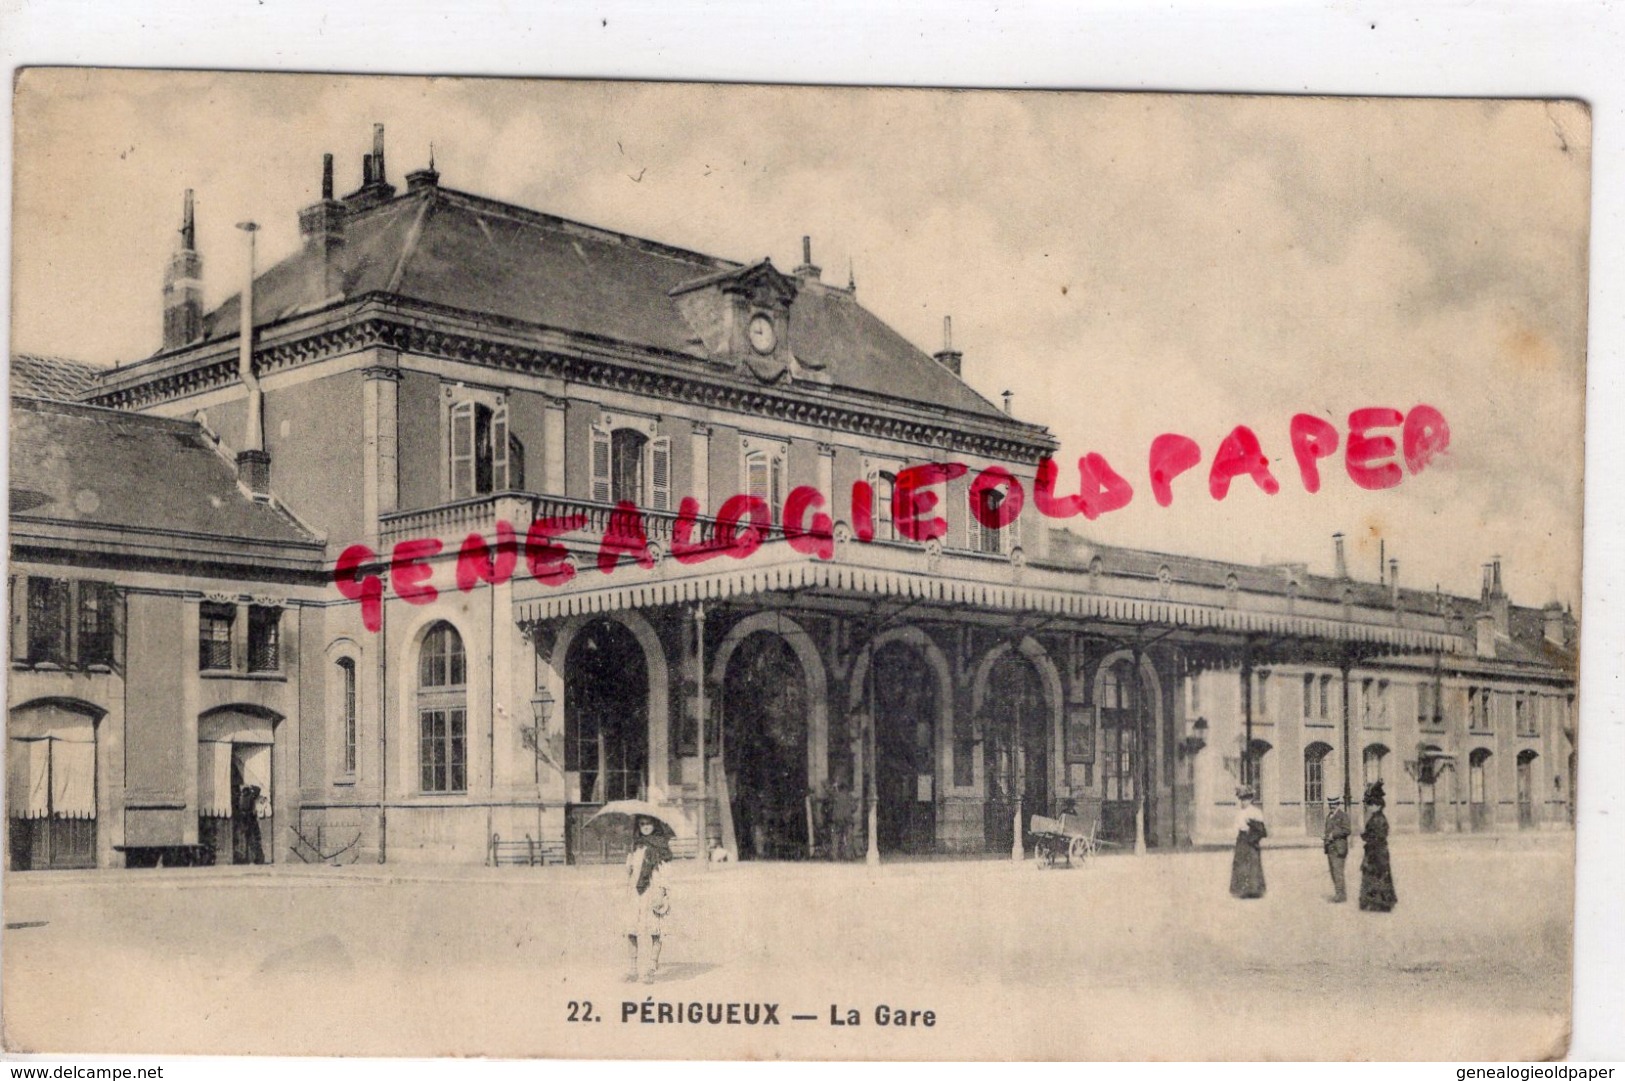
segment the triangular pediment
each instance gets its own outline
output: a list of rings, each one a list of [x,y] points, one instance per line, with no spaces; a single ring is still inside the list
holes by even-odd
[[[796,279],[777,270],[768,257],[758,262],[725,270],[683,283],[669,292],[674,298],[697,291],[712,290],[720,294],[742,296],[748,303],[759,306],[788,306],[794,299],[800,286]]]

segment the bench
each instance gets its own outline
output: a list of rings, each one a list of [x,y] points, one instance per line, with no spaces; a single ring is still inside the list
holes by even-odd
[[[565,862],[562,842],[551,842],[535,840],[527,833],[521,840],[505,840],[498,834],[492,834],[489,843],[488,866],[538,866],[561,865]]]

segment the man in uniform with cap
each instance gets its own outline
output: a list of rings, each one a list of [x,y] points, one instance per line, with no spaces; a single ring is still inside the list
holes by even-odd
[[[1346,888],[1345,865],[1349,850],[1350,823],[1339,796],[1334,795],[1328,798],[1328,812],[1325,818],[1323,834],[1323,847],[1327,857],[1334,890],[1333,903],[1342,903],[1346,901]]]

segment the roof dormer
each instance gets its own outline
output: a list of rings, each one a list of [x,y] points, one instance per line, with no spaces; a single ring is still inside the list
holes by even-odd
[[[800,287],[796,279],[779,272],[768,258],[746,266],[726,270],[681,284],[669,292],[684,320],[698,337],[713,364],[734,368],[743,363],[759,380],[772,383],[786,376],[796,365],[790,340],[790,310]]]

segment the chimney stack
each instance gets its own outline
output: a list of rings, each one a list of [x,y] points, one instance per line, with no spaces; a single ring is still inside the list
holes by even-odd
[[[1548,643],[1560,648],[1568,648],[1570,643],[1571,619],[1564,609],[1560,602],[1554,600],[1546,605],[1543,610],[1543,636]]]
[[[962,376],[962,353],[953,349],[952,338],[951,316],[945,316],[943,322],[943,349],[932,356],[937,362],[956,376]]]
[[[1493,617],[1496,631],[1503,636],[1510,635],[1510,603],[1503,587],[1501,571],[1501,556],[1495,555],[1490,563],[1485,566],[1485,589],[1484,602],[1488,610]]]
[[[306,250],[318,254],[308,289],[313,299],[320,301],[342,292],[343,283],[346,207],[333,198],[333,154],[324,154],[320,201],[299,211],[300,232]]]
[[[793,270],[793,275],[803,283],[810,281],[819,281],[821,277],[821,268],[812,263],[810,236],[803,235],[802,240],[803,257],[802,263]]]
[[[373,133],[373,152],[363,156],[362,186],[345,197],[343,201],[347,210],[352,211],[364,210],[393,198],[396,189],[387,182],[384,147],[384,129],[382,124],[375,123]]]
[[[1344,534],[1337,532],[1333,534],[1334,550],[1335,578],[1345,581],[1349,577],[1348,573],[1344,541]]]
[[[195,244],[193,189],[185,189],[182,222],[179,230],[180,241],[166,268],[163,289],[164,312],[162,346],[164,350],[176,349],[201,339],[203,327],[202,266]]]
[[[1400,590],[1398,576],[1399,561],[1395,558],[1388,559],[1389,582],[1393,606],[1398,609],[1400,602]]]
[[[1006,415],[1013,415],[1013,411],[1012,404],[1014,395],[1012,391],[1007,389],[1002,392],[1001,396],[1003,400],[1003,408]]]
[[[1495,653],[1495,618],[1492,612],[1486,610],[1478,613],[1475,618],[1475,654],[1480,657],[1493,657]]]

